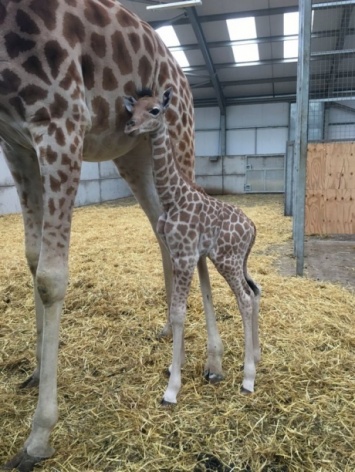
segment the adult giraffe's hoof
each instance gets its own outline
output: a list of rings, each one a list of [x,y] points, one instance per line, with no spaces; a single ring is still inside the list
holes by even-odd
[[[19,386],[20,389],[31,388],[35,388],[39,386],[39,378],[33,375],[32,375],[28,378],[22,383]]]
[[[24,449],[17,454],[9,461],[1,467],[1,470],[16,470],[20,472],[29,472],[33,471],[34,467],[39,463],[47,458],[34,457],[30,456]]]
[[[223,379],[224,381],[224,376],[221,374],[215,374],[213,373],[208,370],[207,369],[204,373],[204,377],[209,383],[213,384],[221,382]]]

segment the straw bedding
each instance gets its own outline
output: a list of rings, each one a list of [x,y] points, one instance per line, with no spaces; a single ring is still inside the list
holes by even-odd
[[[87,207],[75,210],[70,259],[70,281],[63,314],[59,362],[58,391],[60,419],[51,437],[57,454],[42,465],[45,471],[148,471],[175,472],[232,471],[257,472],[330,471],[349,472],[355,470],[355,334],[354,330],[355,294],[339,285],[302,278],[280,276],[275,266],[277,248],[291,239],[291,220],[282,216],[281,197],[249,196],[245,197],[226,197],[230,201],[237,202],[256,223],[258,230],[257,242],[250,258],[250,273],[263,287],[260,318],[262,360],[258,367],[255,393],[246,397],[239,393],[242,376],[243,340],[240,317],[232,294],[224,281],[210,265],[214,302],[225,350],[224,360],[225,380],[217,385],[208,385],[202,377],[206,346],[203,312],[196,275],[190,294],[186,326],[187,361],[183,371],[183,383],[177,407],[165,409],[159,405],[167,381],[163,373],[171,359],[172,347],[170,340],[158,340],[157,335],[165,322],[166,306],[159,252],[150,226],[141,209],[133,203]],[[0,287],[0,464],[21,447],[28,432],[37,397],[37,390],[19,390],[18,385],[33,371],[35,334],[31,280],[24,260],[22,223],[19,214],[0,218],[1,279]]]

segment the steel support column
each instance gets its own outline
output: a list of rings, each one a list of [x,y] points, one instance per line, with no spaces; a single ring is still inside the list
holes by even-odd
[[[297,78],[297,116],[296,127],[295,150],[295,195],[294,220],[293,228],[295,253],[296,257],[296,275],[303,275],[304,269],[304,244],[305,222],[305,204],[306,182],[307,149],[308,139],[308,119],[309,97],[310,57],[311,24],[312,12],[312,7],[311,0],[300,0],[299,5],[299,52]]]

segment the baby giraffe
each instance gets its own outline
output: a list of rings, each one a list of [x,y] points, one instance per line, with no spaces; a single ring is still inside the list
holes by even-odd
[[[173,91],[171,87],[164,92],[162,98],[151,96],[151,92],[145,91],[147,95],[137,99],[130,97],[124,98],[126,108],[132,115],[125,128],[125,133],[129,135],[149,134],[152,148],[154,180],[163,210],[157,225],[157,231],[169,251],[173,267],[173,283],[170,310],[170,320],[173,336],[173,354],[169,382],[162,401],[163,404],[175,404],[181,385],[181,370],[184,360],[184,324],[187,300],[194,271],[200,258],[208,257],[228,283],[236,297],[243,321],[245,341],[244,376],[242,386],[242,393],[253,393],[256,370],[256,364],[260,359],[260,352],[258,334],[258,317],[261,289],[247,274],[247,260],[255,239],[256,231],[254,224],[240,209],[207,195],[203,190],[183,176],[178,167],[169,135],[165,114],[172,99]],[[223,379],[222,362],[223,347],[218,331],[215,318],[206,316],[209,346],[214,353],[205,366],[205,374],[212,383]]]

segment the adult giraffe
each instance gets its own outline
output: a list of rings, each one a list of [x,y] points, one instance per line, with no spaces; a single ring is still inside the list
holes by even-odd
[[[60,317],[68,280],[68,255],[73,205],[79,181],[82,160],[93,161],[113,160],[120,173],[126,180],[154,228],[161,212],[160,203],[153,184],[151,159],[146,159],[151,150],[147,137],[141,136],[132,139],[124,134],[124,126],[128,118],[123,102],[123,95],[135,96],[138,90],[150,88],[159,94],[171,85],[176,94],[167,118],[177,158],[185,175],[192,179],[194,174],[193,102],[187,80],[176,62],[155,32],[144,22],[117,2],[112,0],[0,0],[0,136],[6,160],[12,173],[22,205],[25,233],[26,257],[33,277],[37,327],[36,370],[23,386],[39,386],[39,396],[30,434],[22,449],[6,466],[23,471],[31,471],[36,463],[51,456],[54,451],[49,442],[50,434],[57,421],[57,383],[56,379]],[[202,265],[200,269],[205,307],[211,312],[208,274]],[[162,247],[164,269],[168,300],[171,292],[170,260]],[[170,331],[168,323],[163,331]]]

